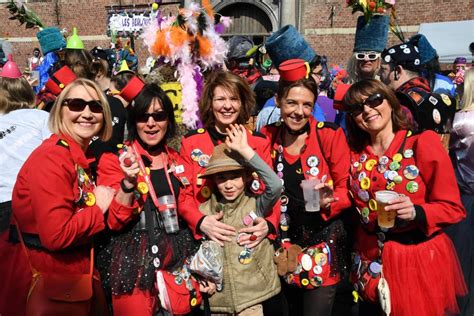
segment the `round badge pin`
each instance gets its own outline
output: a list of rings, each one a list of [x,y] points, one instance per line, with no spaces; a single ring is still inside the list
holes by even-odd
[[[400,184],[403,180],[403,178],[399,175],[398,175],[394,177],[393,182],[396,184]]]
[[[377,167],[377,171],[382,174],[386,171],[387,171],[387,168],[385,164],[379,164]]]
[[[288,204],[289,200],[287,196],[285,195],[281,195],[280,200],[282,206],[286,206]]]
[[[313,273],[317,275],[321,274],[323,270],[321,266],[317,265],[315,265],[313,269]]]
[[[412,149],[406,149],[403,153],[404,158],[408,158],[406,159],[413,157],[414,152],[413,151]]]
[[[360,162],[363,163],[367,160],[367,155],[366,154],[362,154],[360,157]]]
[[[308,254],[303,254],[302,258],[301,256],[301,260],[302,268],[306,271],[310,271],[312,269],[313,263],[312,259],[311,258]]]
[[[153,245],[151,248],[152,254],[157,254],[159,250],[159,249],[157,245]]]
[[[371,171],[373,168],[377,163],[377,161],[373,159],[368,160],[365,164],[365,168],[367,171]]]
[[[302,286],[306,287],[307,286],[309,285],[309,280],[307,278],[303,278],[301,281]]]
[[[435,124],[440,124],[441,122],[441,115],[438,109],[434,109],[432,113],[433,120]]]
[[[389,169],[393,171],[397,171],[400,167],[400,163],[398,162],[392,161],[389,166]]]
[[[90,192],[87,192],[87,198],[85,202],[86,205],[90,207],[91,206],[95,205],[96,201],[96,197],[95,197],[94,193]]]
[[[327,255],[323,253],[318,253],[315,257],[316,264],[320,266],[323,266],[327,264]]]
[[[361,215],[364,217],[368,217],[370,212],[369,209],[370,208],[364,207],[362,210]]]
[[[364,172],[360,172],[362,173],[359,173],[358,179],[360,183],[366,176],[366,173]]]
[[[360,185],[361,189],[366,190],[368,190],[370,187],[370,179],[367,177],[363,178],[360,182]]]
[[[253,180],[251,186],[251,190],[255,192],[259,190],[260,188],[260,182],[257,180]]]
[[[377,209],[377,204],[376,200],[372,199],[370,199],[369,202],[369,209],[372,211],[376,211]]]
[[[308,167],[312,168],[313,167],[317,167],[319,163],[319,159],[315,156],[313,155],[309,157],[308,156],[307,163]]]
[[[405,178],[409,180],[413,180],[417,178],[419,174],[419,169],[414,165],[409,165],[403,170],[403,174]]]
[[[448,106],[450,106],[452,104],[451,100],[448,95],[444,94],[440,94],[441,97],[444,103]]]
[[[155,268],[159,268],[161,263],[159,258],[154,258],[153,260],[153,264]]]
[[[283,163],[278,163],[276,167],[278,172],[279,172],[283,171],[284,167]]]
[[[198,161],[200,156],[202,155],[202,151],[199,149],[193,149],[191,153],[191,159],[196,162]]]
[[[198,162],[199,166],[203,167],[203,168],[207,167],[208,163],[209,163],[210,157],[211,156],[203,154],[198,158]]]
[[[143,195],[148,193],[149,189],[147,184],[144,182],[139,182],[137,186],[137,189],[139,193],[143,194]]]
[[[389,158],[387,156],[383,156],[379,158],[379,164],[382,165],[387,165],[389,162]]]
[[[359,190],[358,195],[361,200],[365,202],[366,202],[370,199],[369,194],[368,192],[363,190]]]
[[[289,225],[290,221],[289,215],[285,213],[281,213],[283,214],[280,214],[280,219],[279,223],[282,225],[286,225],[285,226]]]
[[[319,173],[319,169],[317,167],[313,167],[311,168],[310,168],[309,172],[311,175],[312,176],[317,176]]]
[[[398,176],[398,173],[396,171],[390,170],[388,173],[388,179],[389,181],[393,181],[396,176]]]
[[[246,249],[241,251],[238,257],[238,259],[240,263],[245,265],[249,264],[252,260],[251,253],[249,250]]]
[[[208,199],[211,195],[211,191],[209,187],[205,186],[203,187],[202,187],[201,191],[201,195],[206,199]]]
[[[393,161],[398,162],[400,162],[403,158],[402,154],[398,153],[397,153],[393,156],[392,160],[393,158]]]
[[[417,182],[413,181],[411,181],[407,183],[406,188],[409,193],[415,193],[417,192],[419,187]]]

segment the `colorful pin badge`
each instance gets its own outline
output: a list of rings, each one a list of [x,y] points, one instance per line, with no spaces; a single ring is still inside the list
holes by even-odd
[[[317,167],[319,164],[319,160],[316,156],[312,155],[313,156],[308,157],[307,162],[308,167],[312,168],[313,167]]]
[[[86,205],[90,207],[91,206],[95,205],[96,201],[96,199],[94,193],[90,192],[87,192],[87,197],[85,203]]]
[[[377,161],[373,159],[368,160],[365,164],[365,169],[369,171],[371,171],[373,168],[377,163]]]
[[[409,180],[413,180],[418,177],[419,173],[419,169],[414,165],[409,165],[403,170],[403,174],[405,178]]]
[[[137,186],[137,188],[138,192],[142,194],[142,195],[147,194],[149,190],[148,185],[144,182],[139,182]]]
[[[419,187],[417,182],[413,181],[411,181],[407,183],[406,188],[409,193],[415,193],[417,192]]]
[[[408,158],[406,159],[413,157],[413,153],[414,154],[412,149],[406,149],[403,153],[404,158]]]

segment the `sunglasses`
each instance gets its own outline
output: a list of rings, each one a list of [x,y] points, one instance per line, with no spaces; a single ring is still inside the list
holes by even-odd
[[[366,52],[361,52],[363,53],[355,53],[355,58],[358,60],[366,60],[373,61],[379,58],[381,55],[380,53],[370,52],[364,53]]]
[[[66,105],[69,109],[71,111],[76,112],[80,112],[84,111],[85,107],[89,106],[90,111],[94,113],[103,113],[103,108],[101,103],[97,100],[86,101],[82,99],[78,98],[75,98],[71,99],[65,99],[62,105]]]
[[[159,111],[157,112],[147,113],[143,113],[143,114],[137,117],[137,122],[139,122],[144,123],[148,121],[151,116],[155,122],[159,122],[167,120],[168,115],[167,114],[165,111]]]
[[[368,97],[363,103],[357,105],[353,105],[355,108],[350,111],[350,115],[354,117],[360,115],[364,110],[364,106],[366,105],[370,108],[375,108],[379,106],[383,103],[384,99],[384,97],[379,93],[373,95]]]

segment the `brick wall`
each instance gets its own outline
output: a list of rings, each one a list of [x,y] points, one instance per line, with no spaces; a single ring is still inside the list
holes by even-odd
[[[399,25],[406,26],[418,26],[422,23],[426,23],[452,21],[467,20],[474,19],[474,11],[472,8],[472,0],[400,0],[396,2],[396,7]],[[333,28],[355,28],[357,18],[361,13],[351,14],[351,9],[347,8],[344,0],[332,1],[334,0],[303,0],[302,7],[302,27],[303,31],[309,29],[331,29],[329,17],[331,12],[331,6],[335,7],[335,16],[333,20]],[[354,43],[354,34],[347,35],[343,34],[337,35],[306,35],[305,38],[310,43],[317,53],[328,57],[329,63],[335,63],[344,66],[351,55]],[[393,34],[389,34],[389,38],[388,45],[394,45],[400,42]],[[411,33],[405,33],[405,37],[408,38],[416,33],[416,31]]]
[[[71,0],[65,1],[59,0],[55,1],[48,0],[44,1],[29,1],[27,6],[36,13],[41,19],[44,25],[49,26],[57,26],[61,29],[65,28],[71,33],[73,25],[78,28],[79,36],[105,36],[107,29],[107,8],[111,6],[118,8],[119,1],[112,0],[96,0],[92,1],[84,0]],[[24,42],[25,38],[36,38],[36,29],[27,29],[23,26],[19,26],[19,22],[9,20],[10,15],[8,11],[5,7],[6,3],[0,3],[0,38],[23,38],[21,42],[12,41],[15,59],[20,67],[27,67],[27,58],[31,56],[34,47],[39,47],[39,42]],[[109,47],[110,40],[83,40],[86,49],[91,49],[95,46]],[[141,39],[135,40],[135,50],[138,55],[140,61],[144,63],[148,54],[145,48],[142,47]],[[165,14],[171,11],[177,11],[177,1],[166,1],[162,1],[161,9]],[[120,0],[123,6],[131,5],[135,2],[137,6],[139,2],[132,0]],[[141,4],[151,3],[151,1],[140,1]],[[129,10],[133,10],[133,6]]]
[[[83,0],[54,0],[38,1],[30,0],[28,6],[40,16],[45,25],[51,26],[55,25],[70,31],[73,26],[77,27],[80,35],[101,36],[105,34],[107,26],[107,7],[113,6],[118,7],[119,1],[115,0],[97,0],[93,1]],[[421,23],[474,19],[474,10],[472,10],[472,0],[399,0],[397,4],[397,11],[400,25],[417,26]],[[301,5],[302,12],[301,23],[303,31],[310,29],[331,29],[329,18],[331,6],[335,7],[335,15],[332,28],[336,30],[341,29],[354,28],[358,14],[352,15],[350,9],[346,7],[345,0],[302,0]],[[344,65],[352,52],[354,38],[354,34],[341,34],[337,35],[305,35],[308,41],[319,54],[328,56],[329,62]],[[5,4],[0,2],[0,38],[35,37],[36,30],[27,30],[16,21],[10,21],[8,11],[4,8]],[[13,42],[15,58],[22,67],[26,66],[26,60],[31,54],[33,48],[38,46],[38,42]],[[97,45],[104,47],[110,45],[108,40],[85,40],[84,44],[88,50]],[[141,41],[137,40],[134,45],[141,64],[145,61],[147,54],[146,50],[141,46]],[[163,0],[161,7],[165,12],[177,11],[177,1]],[[131,5],[135,2],[137,6],[149,2],[130,0],[121,0],[121,5]],[[389,39],[389,45],[397,43],[398,39],[390,34]],[[407,33],[406,38],[414,34]]]

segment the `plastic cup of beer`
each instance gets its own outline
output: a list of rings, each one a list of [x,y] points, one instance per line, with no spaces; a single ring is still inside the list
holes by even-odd
[[[397,214],[397,210],[390,210],[386,211],[385,208],[391,200],[395,199],[395,198],[399,197],[399,193],[392,191],[385,190],[381,191],[377,191],[375,194],[377,205],[378,225],[382,228],[391,228],[395,225],[395,221]]]
[[[314,187],[321,182],[320,181],[319,179],[305,179],[301,181],[301,185],[305,202],[305,210],[308,212],[315,212],[320,211],[320,194],[319,190],[315,190]]]

